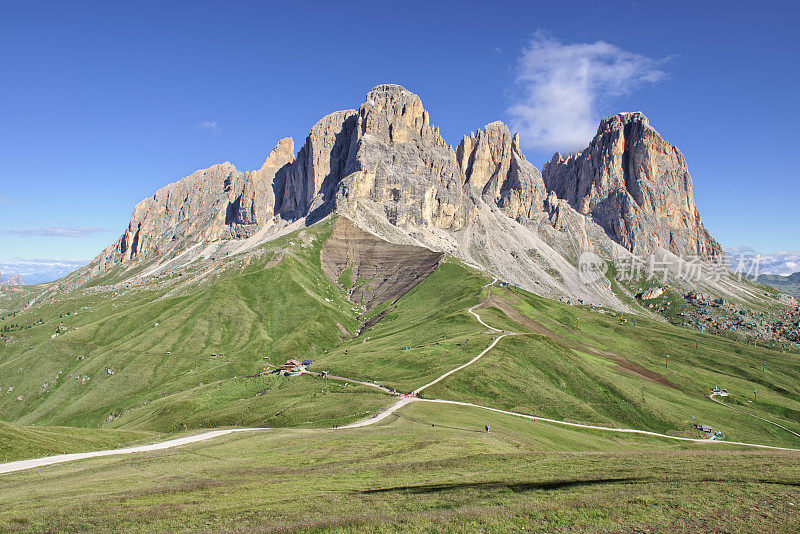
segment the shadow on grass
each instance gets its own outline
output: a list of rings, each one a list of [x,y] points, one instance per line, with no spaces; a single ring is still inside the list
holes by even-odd
[[[461,490],[499,490],[506,489],[518,493],[530,491],[546,491],[598,485],[627,484],[643,484],[660,480],[650,477],[618,477],[582,480],[560,480],[545,482],[515,482],[497,481],[475,482],[429,484],[410,486],[401,486],[363,490],[357,493],[366,495],[388,493],[430,494],[442,492]],[[796,487],[800,487],[800,482],[783,480],[746,480],[703,477],[703,478],[687,480],[685,482],[709,484],[773,484]]]
[[[583,480],[568,480],[544,482],[512,482],[498,481],[428,484],[412,486],[402,486],[364,490],[358,493],[365,494],[375,494],[397,492],[417,494],[425,494],[466,489],[486,489],[490,490],[507,489],[518,493],[522,492],[540,490],[555,490],[586,486],[612,484],[624,484],[645,483],[650,479],[644,478],[626,477],[628,478],[610,478]]]

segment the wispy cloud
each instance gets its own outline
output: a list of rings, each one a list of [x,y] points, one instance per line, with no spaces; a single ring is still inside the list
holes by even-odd
[[[19,202],[18,200],[7,197],[0,195],[0,204],[18,204]]]
[[[770,254],[761,254],[748,247],[727,247],[725,250],[729,267],[735,269],[738,265],[742,263],[748,266],[756,262],[759,274],[773,274],[788,275],[796,272],[800,272],[800,252],[782,251]]]
[[[7,279],[11,274],[17,274],[21,276],[26,284],[33,284],[47,282],[61,278],[81,267],[89,263],[89,260],[53,259],[29,259],[13,258],[7,261],[0,261],[0,271],[3,279]]]
[[[81,226],[49,226],[47,227],[17,228],[0,228],[0,235],[15,237],[60,237],[77,238],[90,237],[99,234],[110,232],[113,230],[104,228]]]
[[[598,120],[598,100],[627,94],[642,84],[655,83],[665,78],[666,74],[659,68],[668,58],[657,60],[637,53],[626,51],[615,45],[602,41],[590,43],[563,43],[538,31],[523,51],[517,67],[517,79],[519,94],[514,105],[508,109],[513,127],[519,132],[525,145],[533,149],[552,151],[573,151],[585,148],[596,131]]]
[[[199,123],[198,127],[212,131],[214,133],[218,133],[221,129],[216,121],[210,121],[206,120]]]

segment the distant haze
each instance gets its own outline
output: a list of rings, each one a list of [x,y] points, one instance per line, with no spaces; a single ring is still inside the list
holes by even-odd
[[[5,262],[0,262],[0,269],[3,281],[7,280],[10,276],[16,274],[20,275],[25,285],[29,285],[53,281],[61,278],[81,267],[89,262],[89,260],[63,260],[41,259],[13,259]]]

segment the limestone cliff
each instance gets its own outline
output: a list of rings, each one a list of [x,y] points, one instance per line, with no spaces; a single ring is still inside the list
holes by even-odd
[[[518,135],[511,136],[509,129],[504,123],[497,121],[485,126],[484,130],[463,138],[456,151],[458,161],[465,175],[468,186],[488,203],[497,205],[510,217],[521,222],[530,220],[543,210],[543,202],[547,195],[540,171],[527,160],[520,150]]]
[[[288,172],[294,160],[294,144],[292,138],[284,138],[276,146],[269,155],[260,169],[247,173],[241,194],[235,204],[232,225],[232,233],[238,237],[245,237],[253,234],[261,227],[274,217],[276,196],[283,191],[280,186],[285,180],[285,176]]]
[[[647,118],[641,112],[623,113],[603,119],[590,145],[580,153],[567,156],[557,154],[544,166],[543,174],[546,187],[560,198],[568,201],[578,212],[590,216],[607,231],[612,238],[635,254],[642,254],[660,247],[684,257],[697,255],[706,258],[722,255],[722,248],[710,235],[702,223],[694,201],[692,181],[684,158],[680,151],[665,140],[650,126]]]
[[[98,270],[102,271],[114,265],[143,256],[153,256],[166,251],[190,237],[197,241],[206,240],[211,241],[229,235],[229,208],[242,191],[246,175],[227,162],[198,171],[183,179],[159,189],[154,195],[143,200],[135,207],[129,226],[117,242],[102,253],[99,258]]]
[[[288,221],[303,218],[309,213],[313,200],[321,193],[335,187],[343,176],[350,148],[350,141],[355,125],[355,110],[346,110],[332,113],[323,118],[315,124],[300,151],[294,164],[287,174],[285,186],[279,210],[280,215]]]
[[[381,204],[389,221],[396,226],[418,225],[457,230],[463,227],[469,219],[469,206],[463,186],[465,180],[453,150],[442,138],[437,127],[432,125],[419,97],[399,85],[386,84],[377,86],[367,94],[366,102],[359,108],[356,127],[353,134],[346,169],[347,178],[340,187],[336,204],[343,209],[353,209],[360,197]]]
[[[500,121],[464,138],[455,150],[444,141],[418,96],[399,85],[385,84],[374,87],[359,108],[333,112],[316,123],[295,157],[292,138],[281,139],[259,170],[240,172],[230,162],[209,167],[165,187],[137,205],[126,232],[88,267],[92,277],[116,265],[135,266],[142,262],[165,261],[195,246],[195,256],[216,240],[268,240],[290,225],[312,224],[332,212],[341,213],[386,239],[449,253],[547,295],[568,295],[603,303],[616,299],[607,288],[591,289],[578,285],[574,267],[577,256],[587,248],[607,253],[620,246],[638,254],[661,247],[683,256],[696,254],[708,258],[722,252],[703,226],[693,200],[692,183],[682,154],[654,131],[641,113],[622,114],[603,120],[589,147],[580,154],[553,157],[542,173],[523,156],[518,138]]]

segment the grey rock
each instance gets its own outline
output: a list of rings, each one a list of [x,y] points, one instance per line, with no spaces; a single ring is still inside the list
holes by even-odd
[[[465,179],[452,148],[443,140],[437,127],[432,125],[419,97],[399,85],[387,84],[377,86],[367,94],[366,101],[359,109],[345,172],[347,176],[339,188],[335,204],[346,211],[354,209],[360,199],[368,199],[382,205],[387,219],[396,226],[430,226],[455,230],[462,228],[470,218],[470,208],[464,186]]]
[[[660,296],[664,293],[664,289],[660,287],[651,287],[643,292],[639,297],[642,300],[650,300],[656,298]]]
[[[274,217],[276,196],[275,185],[282,180],[278,177],[287,174],[294,159],[294,144],[292,138],[284,138],[276,146],[269,155],[260,169],[247,173],[241,194],[235,204],[232,234],[238,237],[246,237],[252,234]]]
[[[543,209],[543,202],[547,195],[542,176],[539,170],[529,162],[521,152],[518,135],[511,136],[509,129],[504,123],[497,121],[485,126],[484,130],[464,137],[456,150],[456,156],[466,178],[467,185],[488,203],[497,205],[510,217],[522,222],[535,218]]]
[[[295,162],[288,171],[284,187],[277,186],[283,192],[279,212],[285,220],[294,220],[302,218],[308,214],[314,199],[322,192],[331,190],[342,179],[350,148],[350,140],[355,126],[356,110],[346,110],[332,113],[323,118],[315,124],[300,151]]]
[[[619,114],[602,120],[596,135],[588,147],[582,153],[565,156],[557,154],[544,166],[543,176],[548,191],[554,191],[558,197],[567,200],[580,214],[589,215],[604,228],[613,239],[635,254],[643,254],[660,247],[683,257],[696,256],[707,258],[722,256],[722,248],[710,235],[702,223],[694,202],[692,181],[684,158],[680,151],[662,138],[649,124],[648,119],[640,112]]]

